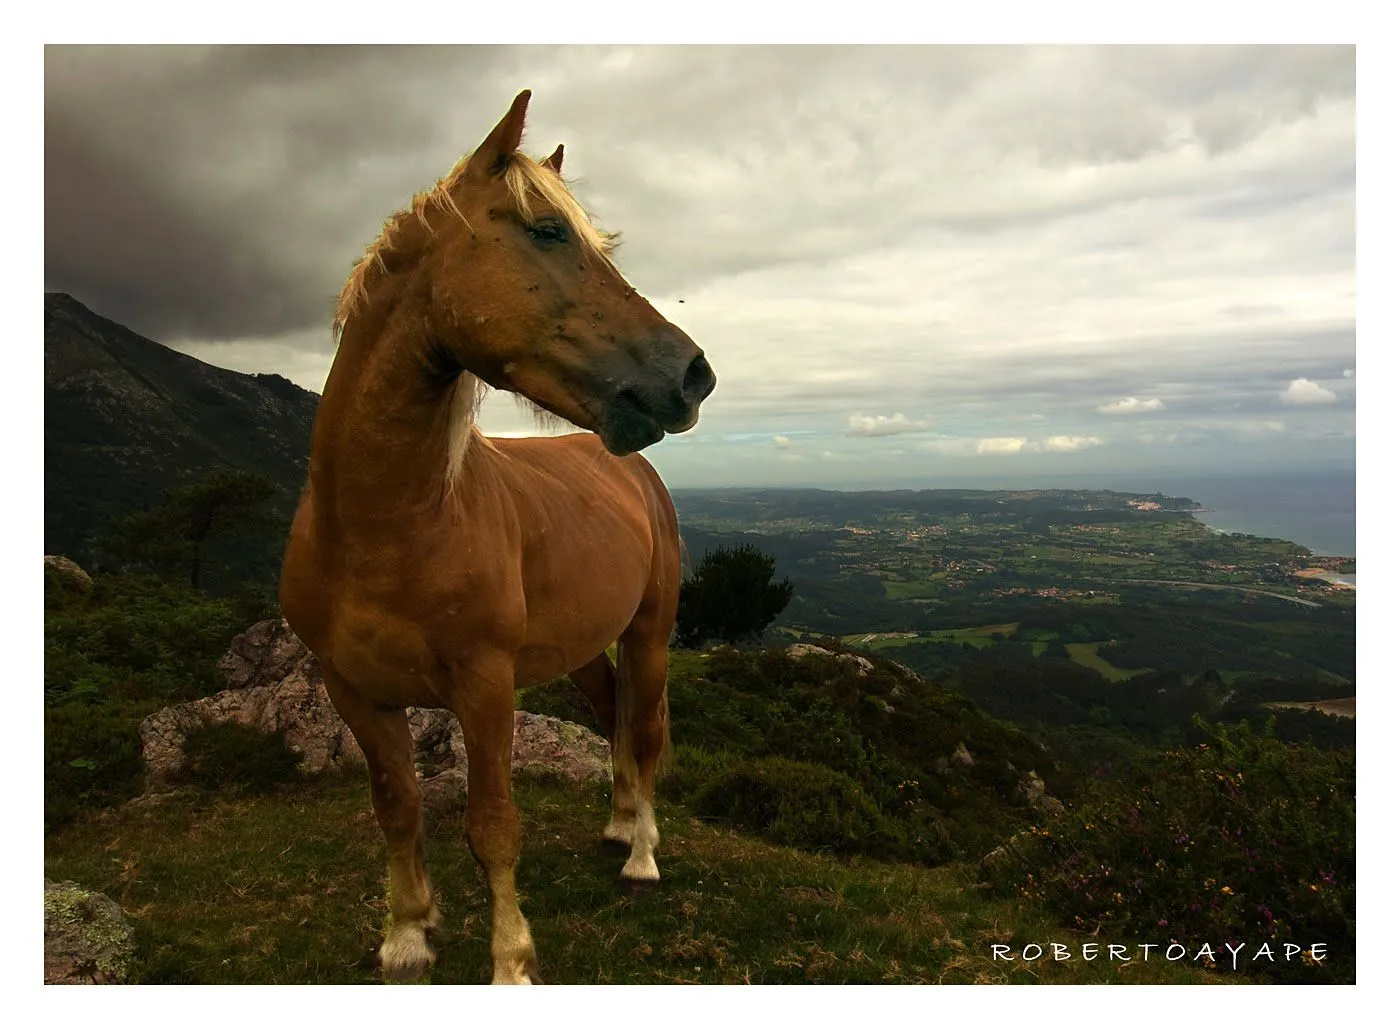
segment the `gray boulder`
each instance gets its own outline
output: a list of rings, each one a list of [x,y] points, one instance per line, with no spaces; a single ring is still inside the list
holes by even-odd
[[[300,769],[307,774],[364,765],[363,754],[330,702],[319,663],[282,618],[257,623],[235,639],[218,666],[229,688],[213,696],[159,710],[143,721],[140,731],[151,789],[167,787],[184,767],[185,738],[199,727],[232,721],[280,734],[301,760]],[[557,718],[517,711],[514,720],[513,770],[548,771],[577,782],[611,779],[610,750],[606,740],[583,727]],[[463,775],[467,762],[461,728],[454,716],[446,710],[409,708],[408,716],[415,747],[415,762],[425,782],[436,782],[432,789],[449,798],[465,785],[443,774]]]
[[[105,984],[126,982],[134,947],[134,932],[119,906],[105,895],[89,891],[70,881],[56,883],[44,880],[44,983],[49,984]]]
[[[44,559],[45,580],[46,592],[53,589],[70,594],[85,594],[91,591],[93,584],[90,575],[71,559],[62,556],[46,555]]]
[[[1016,789],[1016,793],[1034,810],[1053,816],[1063,813],[1066,809],[1064,803],[1046,792],[1046,784],[1033,769],[1021,780]]]
[[[806,656],[817,655],[833,658],[844,664],[852,665],[855,669],[857,675],[863,677],[874,670],[874,664],[867,658],[852,654],[836,653],[811,644],[798,643],[788,646],[785,653],[791,657],[799,659]]]

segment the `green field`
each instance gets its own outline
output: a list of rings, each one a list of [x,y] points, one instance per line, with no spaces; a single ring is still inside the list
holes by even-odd
[[[1098,650],[1102,643],[1072,643],[1065,646],[1072,660],[1097,672],[1110,681],[1125,681],[1152,669],[1137,669],[1129,670],[1116,667],[1099,655]]]
[[[851,634],[841,638],[843,643],[871,650],[891,649],[918,643],[944,643],[967,644],[980,649],[994,646],[1003,639],[1010,639],[1016,635],[1019,623],[1012,622],[988,625],[977,627],[927,631],[890,638],[876,638],[877,634],[869,633]],[[1040,650],[1044,649],[1045,643],[1040,643]]]

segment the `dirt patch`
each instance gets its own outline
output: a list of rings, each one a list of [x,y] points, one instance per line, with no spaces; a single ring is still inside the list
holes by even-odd
[[[1345,718],[1356,719],[1356,697],[1350,697],[1304,702],[1271,702],[1263,705],[1270,708],[1287,709],[1314,710],[1326,714]]]

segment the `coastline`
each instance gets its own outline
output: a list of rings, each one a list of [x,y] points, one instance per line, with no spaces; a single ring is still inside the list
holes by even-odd
[[[1319,567],[1310,567],[1298,571],[1296,575],[1300,577],[1321,579],[1330,583],[1335,587],[1356,590],[1356,573],[1341,573]]]
[[[1215,509],[1200,507],[1192,509],[1186,509],[1181,513],[1186,513],[1213,534],[1222,535],[1254,535],[1262,538],[1277,539],[1303,547],[1315,558],[1345,558],[1355,561],[1355,553],[1342,553],[1335,547],[1321,550],[1300,541],[1278,533],[1247,529],[1224,528],[1220,526],[1211,524],[1199,516],[1218,513]],[[1354,587],[1354,582],[1349,584]]]

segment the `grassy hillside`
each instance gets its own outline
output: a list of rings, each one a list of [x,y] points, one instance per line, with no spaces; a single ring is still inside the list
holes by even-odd
[[[45,553],[68,555],[87,567],[113,519],[156,504],[166,490],[198,480],[216,469],[241,469],[268,477],[278,489],[272,503],[276,528],[218,544],[211,566],[234,565],[218,584],[226,592],[246,578],[267,586],[274,582],[285,534],[305,477],[311,431],[319,397],[279,376],[244,374],[212,366],[161,345],[92,312],[66,293],[45,294]]]
[[[966,866],[930,869],[858,858],[846,860],[779,847],[698,818],[672,802],[660,804],[662,884],[647,893],[624,894],[616,880],[625,855],[597,842],[607,809],[606,791],[527,779],[515,784],[526,836],[518,877],[523,909],[531,920],[545,980],[554,983],[1032,983],[1045,982],[1202,983],[1219,979],[1189,963],[993,961],[992,946],[1084,939],[1056,925],[1046,912],[1018,901],[990,899]],[[330,778],[257,798],[193,792],[153,805],[129,806],[49,839],[45,875],[73,879],[118,899],[138,931],[135,981],[150,983],[371,983],[384,913],[383,846],[363,782]],[[444,916],[433,983],[481,983],[490,979],[487,896],[458,816],[449,812],[428,821],[427,856]]]
[[[994,961],[993,946],[1188,941],[1291,943],[1320,933],[1333,958],[1324,966],[1255,967],[1227,978],[1337,982],[1354,976],[1355,772],[1351,754],[1201,725],[1201,750],[1141,751],[1124,779],[1099,779],[1025,731],[990,717],[965,696],[921,679],[878,655],[719,651],[674,653],[670,691],[677,762],[660,788],[663,884],[651,893],[624,895],[615,881],[623,859],[597,842],[607,809],[606,790],[527,778],[516,785],[526,830],[521,901],[534,923],[546,977],[555,982],[1211,982],[1202,962]],[[234,633],[262,614],[155,580],[99,575],[89,592],[50,589],[46,607],[46,875],[107,893],[120,903],[138,930],[137,982],[368,982],[385,912],[383,848],[362,777],[299,780],[277,740],[212,739],[208,772],[175,796],[133,802],[141,786],[137,725],[154,708],[216,689],[211,666]],[[447,921],[435,983],[486,980],[486,894],[464,840],[460,810],[429,818],[428,855]],[[521,707],[589,723],[592,717],[578,693],[561,681],[523,692]],[[1026,791],[1032,769],[1069,808],[1058,814]]]

